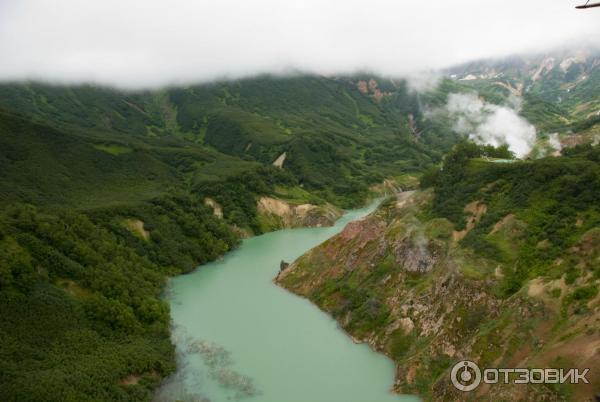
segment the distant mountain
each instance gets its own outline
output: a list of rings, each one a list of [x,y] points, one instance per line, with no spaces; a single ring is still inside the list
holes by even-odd
[[[577,50],[560,50],[543,54],[515,56],[498,60],[486,60],[468,63],[446,70],[444,73],[459,83],[492,96],[504,98],[512,96],[522,99],[522,115],[539,128],[543,139],[549,134],[558,133],[564,146],[572,146],[577,143],[600,142],[600,98],[597,91],[600,86],[600,50],[596,48],[584,48]]]
[[[480,60],[453,67],[444,72],[461,81],[494,80],[501,82],[511,81],[514,93],[540,92],[546,89],[538,84],[548,81],[560,81],[563,85],[560,89],[568,92],[577,85],[590,78],[600,65],[600,50],[589,48],[575,50],[564,50],[540,54],[513,56],[503,59]],[[516,88],[516,84],[524,84],[522,91]]]

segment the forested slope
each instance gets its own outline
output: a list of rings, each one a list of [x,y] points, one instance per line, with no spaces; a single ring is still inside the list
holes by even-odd
[[[427,128],[427,121],[420,115],[416,95],[408,91],[405,84],[367,77],[333,78],[302,76],[291,78],[265,78],[134,93],[91,86],[62,87],[35,83],[0,84],[0,386],[1,401],[87,401],[148,400],[159,382],[174,370],[174,352],[169,337],[169,310],[161,295],[168,276],[186,272],[234,248],[242,234],[270,231],[277,223],[260,216],[256,200],[266,195],[290,203],[334,204],[344,207],[362,204],[371,194],[370,187],[386,178],[419,173],[437,161],[454,140],[435,126],[418,139],[407,117]],[[282,169],[270,166],[283,152],[286,156]]]
[[[324,310],[330,312],[353,337],[390,356],[398,364],[396,390],[405,393],[415,393],[428,400],[589,400],[600,387],[597,347],[600,334],[600,148],[587,145],[566,151],[564,156],[509,163],[505,159],[494,160],[490,157],[507,158],[506,149],[485,148],[462,142],[446,157],[442,168],[433,169],[422,178],[423,190],[403,193],[386,201],[379,211],[362,221],[350,224],[343,232],[300,258],[277,279],[281,285],[311,300]],[[474,360],[481,367],[537,367],[590,368],[589,385],[505,385],[481,386],[475,393],[463,394],[450,384],[449,368],[462,359]]]

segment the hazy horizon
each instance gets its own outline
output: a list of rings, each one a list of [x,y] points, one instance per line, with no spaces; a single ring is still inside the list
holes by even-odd
[[[497,4],[473,0],[417,2],[308,0],[299,4],[271,0],[223,1],[206,0],[192,3],[181,0],[170,1],[80,2],[73,0],[0,0],[0,81],[36,80],[59,84],[97,84],[128,89],[152,88],[248,77],[265,74],[281,75],[298,74],[343,75],[366,71],[389,77],[402,77],[426,70],[437,70],[477,60],[548,51],[565,46],[598,45],[600,11],[575,11],[576,1],[533,0],[525,4],[512,0]]]

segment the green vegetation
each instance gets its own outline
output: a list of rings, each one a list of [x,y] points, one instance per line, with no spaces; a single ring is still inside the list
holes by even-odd
[[[413,345],[417,340],[417,336],[415,333],[407,334],[402,329],[398,329],[391,334],[388,343],[389,353],[392,358],[397,361],[404,359],[404,357],[408,355]]]
[[[131,189],[142,199],[152,198],[174,180],[190,178],[196,182],[212,181],[238,174],[260,164],[269,165],[285,151],[287,156],[284,166],[306,190],[341,206],[361,205],[369,195],[368,187],[386,178],[406,173],[418,173],[433,163],[439,162],[443,152],[452,146],[455,137],[440,125],[424,117],[420,111],[416,95],[408,90],[405,84],[377,78],[380,87],[386,87],[387,95],[378,100],[357,90],[357,76],[336,79],[308,76],[280,79],[264,75],[259,78],[150,92],[124,92],[90,86],[58,87],[35,83],[0,85],[0,108],[25,118],[28,125],[32,121],[57,130],[52,133],[60,139],[32,138],[14,139],[23,130],[11,129],[14,133],[7,143],[21,142],[30,148],[31,143],[69,141],[66,152],[86,152],[86,158],[73,157],[73,162],[99,160],[92,167],[121,171],[126,167],[147,172],[138,189]],[[410,112],[422,133],[419,139],[412,133],[407,116]],[[109,183],[122,182],[125,178],[105,176]],[[139,177],[143,172],[129,172],[126,177]],[[87,172],[91,166],[80,166],[80,171]],[[72,200],[70,195],[62,198],[61,203]],[[88,179],[96,179],[98,175],[90,172]],[[30,136],[40,136],[37,127]],[[70,179],[59,184],[72,186]],[[44,155],[30,155],[37,160]]]
[[[597,342],[600,284],[600,147],[595,145],[600,137],[598,89],[600,74],[597,49],[582,57],[563,53],[474,63],[452,69],[456,79],[443,79],[436,91],[419,95],[419,101],[434,111],[446,106],[449,94],[474,91],[487,102],[512,107],[536,127],[538,140],[529,159],[517,161],[507,148],[481,146],[451,137],[435,136],[455,123],[442,113],[429,121],[414,113],[422,138],[429,132],[435,135],[425,143],[449,150],[438,164],[432,163],[420,177],[420,190],[387,199],[376,213],[345,234],[333,238],[298,260],[296,269],[279,277],[280,284],[305,297],[332,314],[352,336],[388,354],[398,364],[397,392],[415,393],[427,400],[457,400],[464,396],[449,384],[449,367],[466,357],[485,367],[598,367],[598,361],[585,352]],[[497,384],[471,397],[493,400],[536,399],[585,400],[590,392],[580,387],[529,387],[525,390]],[[600,376],[592,376],[590,390],[600,387]]]
[[[497,61],[490,63],[475,63],[465,66],[466,71],[457,68],[458,75],[470,74],[479,75],[479,79],[462,81],[461,85],[471,87],[490,102],[500,104],[514,104],[515,93],[519,100],[518,107],[520,114],[537,127],[540,140],[550,134],[558,133],[562,138],[570,138],[577,143],[593,143],[598,130],[600,104],[597,94],[597,89],[600,84],[600,71],[597,67],[599,56],[597,49],[590,49],[585,58],[573,57],[574,53],[566,51],[550,55],[541,55]],[[494,75],[489,74],[490,68],[496,71]]]
[[[304,76],[280,79],[269,76],[156,91],[127,92],[91,86],[62,87],[33,83],[0,85],[0,339],[0,385],[2,401],[43,400],[150,400],[152,390],[174,369],[174,355],[168,332],[169,312],[161,297],[168,276],[184,273],[235,248],[240,232],[258,234],[279,224],[257,213],[257,197],[272,196],[295,203],[332,204],[342,208],[360,205],[372,195],[371,187],[393,177],[402,188],[414,188],[419,175],[422,188],[404,208],[391,196],[374,218],[384,223],[359,231],[366,241],[329,241],[322,247],[338,247],[344,252],[323,254],[318,261],[304,262],[293,272],[308,271],[312,290],[292,278],[285,279],[343,322],[344,328],[359,338],[370,339],[399,362],[418,362],[404,390],[430,397],[438,391],[434,386],[453,361],[446,352],[470,347],[486,364],[517,353],[520,344],[533,343],[533,332],[543,317],[551,316],[554,327],[546,333],[563,335],[570,318],[586,315],[598,294],[600,222],[600,148],[586,145],[564,150],[563,157],[493,164],[490,159],[514,159],[507,147],[485,147],[459,141],[447,117],[422,113],[421,106],[442,107],[451,93],[477,89],[487,101],[502,105],[520,82],[526,85],[521,113],[535,124],[545,139],[554,131],[591,140],[598,130],[594,87],[600,77],[596,71],[580,83],[574,71],[535,82],[512,68],[500,85],[485,79],[466,84],[444,79],[437,90],[419,95],[408,90],[406,83],[376,78],[381,94],[363,88],[369,76],[331,78]],[[556,283],[536,290],[551,303],[544,309],[524,297],[530,280],[542,278]],[[224,217],[217,217],[205,203],[207,196],[220,205]],[[282,170],[271,165],[285,151],[286,157]],[[335,274],[320,282],[324,268],[336,267]],[[471,302],[482,295],[487,304],[473,308]],[[524,318],[514,324],[510,318],[518,313]],[[338,260],[326,262],[328,255],[338,255]]]
[[[253,171],[248,171],[221,181],[202,183],[198,184],[195,190],[200,193],[209,196],[218,202],[224,208],[224,217],[228,222],[241,228],[248,228],[256,234],[262,233],[261,225],[258,220],[256,201],[257,196],[273,194],[277,186],[297,184],[297,180],[289,173],[269,166],[259,168]]]
[[[380,99],[357,90],[357,77],[333,79],[308,76],[280,79],[266,76],[252,79],[154,91],[126,92],[92,86],[62,87],[36,83],[0,84],[0,319],[0,385],[2,401],[43,400],[47,401],[150,400],[152,390],[174,369],[174,351],[169,338],[169,310],[161,298],[167,277],[188,271],[227,252],[238,243],[239,232],[260,233],[278,225],[257,214],[257,197],[274,196],[293,202],[323,204],[328,201],[342,207],[361,205],[371,194],[370,186],[390,177],[411,177],[441,160],[441,155],[452,146],[455,138],[420,114],[417,97],[408,91],[405,84],[377,79],[388,95]],[[357,306],[368,321],[365,331],[379,324],[388,314],[379,300],[365,296]],[[222,207],[223,217],[217,217],[204,202],[208,196]],[[420,139],[413,134],[406,115],[410,114],[424,132]],[[270,165],[284,151],[287,156],[282,170]]]
[[[128,153],[132,152],[132,149],[128,147],[120,145],[112,144],[108,145],[102,144],[98,145],[95,145],[95,148],[99,150],[104,151],[112,155],[119,155]]]
[[[567,270],[567,276],[579,277],[585,274],[577,266],[578,255],[567,257],[568,270],[563,265],[558,269],[554,263],[557,258],[565,256],[565,251],[573,247],[586,232],[600,225],[600,148],[588,145],[566,150],[563,158],[546,158],[534,161],[517,162],[510,164],[496,164],[473,159],[491,151],[473,144],[461,143],[447,156],[442,169],[433,170],[423,177],[423,186],[434,186],[435,192],[432,209],[437,216],[446,218],[455,223],[459,229],[464,227],[466,218],[465,205],[473,201],[479,201],[487,205],[487,211],[475,228],[461,241],[463,245],[470,248],[483,257],[501,262],[511,267],[505,270],[500,292],[508,296],[519,290],[525,280],[542,275],[559,277]],[[491,234],[494,225],[510,214],[514,219],[511,226],[512,235],[509,244],[504,241],[505,237]],[[587,270],[595,270],[594,261],[587,261]]]
[[[0,217],[0,331],[3,341],[0,350],[0,387],[4,401],[41,400],[51,401],[146,400],[161,378],[174,371],[174,351],[169,338],[169,308],[160,296],[164,288],[166,276],[191,270],[197,264],[214,259],[235,245],[238,240],[223,222],[217,220],[198,200],[184,197],[173,197],[143,205],[131,211],[110,209],[85,213],[64,210],[53,214],[45,213],[31,206],[19,205],[7,208]],[[151,233],[147,242],[134,235],[120,224],[123,216],[145,219],[144,227]],[[128,386],[126,379],[131,376],[137,380]]]
[[[460,397],[449,383],[449,368],[464,356],[486,367],[552,366],[555,356],[568,356],[570,367],[597,367],[597,363],[585,355],[585,348],[597,342],[600,282],[600,146],[585,145],[563,150],[564,156],[496,164],[493,158],[508,159],[513,157],[505,147],[495,148],[460,141],[446,156],[442,164],[426,171],[421,178],[421,190],[386,199],[376,213],[362,221],[349,233],[336,236],[298,260],[296,269],[278,278],[283,286],[310,299],[321,308],[331,313],[350,334],[389,355],[398,365],[396,390],[402,393],[415,393],[427,400],[455,400]],[[548,393],[569,399],[584,400],[586,390],[557,387],[530,389],[532,400]],[[495,400],[517,395],[518,390],[501,386],[489,388],[482,397]],[[597,388],[600,377],[594,376],[590,381]]]

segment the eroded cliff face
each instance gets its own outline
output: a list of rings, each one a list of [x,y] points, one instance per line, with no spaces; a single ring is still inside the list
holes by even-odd
[[[600,296],[578,303],[574,289],[581,284],[598,282],[590,275],[567,285],[564,278],[534,277],[512,296],[502,295],[501,288],[506,267],[494,261],[475,256],[471,250],[461,246],[458,240],[474,227],[485,213],[485,204],[477,202],[464,206],[470,216],[464,231],[457,231],[449,220],[432,218],[428,212],[431,192],[404,192],[361,221],[351,223],[339,234],[297,260],[276,279],[277,283],[295,293],[306,297],[335,317],[356,342],[367,342],[373,348],[390,356],[397,364],[395,391],[419,395],[427,400],[590,400],[600,389]],[[464,359],[474,360],[482,367],[555,367],[590,368],[589,383],[576,386],[508,385],[480,386],[476,391],[466,394],[456,390],[450,382],[450,367]],[[583,237],[576,248],[568,251],[582,265],[599,259],[600,231],[592,230]],[[494,235],[509,243],[519,236],[521,223],[512,215],[498,221],[492,230]]]
[[[330,204],[319,205],[307,204],[294,204],[284,200],[268,197],[260,197],[257,203],[257,209],[264,226],[272,230],[300,227],[316,227],[331,226],[342,216],[342,211]]]

